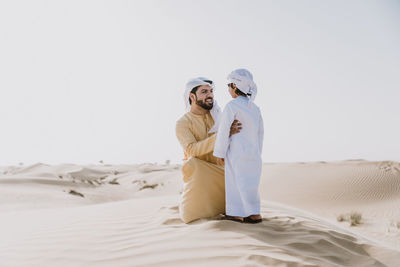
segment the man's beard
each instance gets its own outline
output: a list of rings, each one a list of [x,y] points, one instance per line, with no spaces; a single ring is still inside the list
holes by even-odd
[[[209,99],[213,100],[212,98],[208,98],[203,101],[204,100],[197,100],[197,96],[196,98],[196,104],[203,108],[203,109],[207,110],[211,110],[213,107],[213,102],[212,100],[211,104],[207,104],[205,101]]]

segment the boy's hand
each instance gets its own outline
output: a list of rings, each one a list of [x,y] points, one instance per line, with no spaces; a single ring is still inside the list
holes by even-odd
[[[235,134],[239,133],[242,128],[241,126],[243,125],[237,120],[234,120],[232,124],[230,129],[230,133],[229,137],[230,137]]]
[[[224,166],[224,158],[218,158],[217,156],[216,161],[217,159],[217,165],[222,166]]]

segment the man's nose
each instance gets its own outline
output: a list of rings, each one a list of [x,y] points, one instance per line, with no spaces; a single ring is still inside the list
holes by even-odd
[[[212,97],[213,98],[214,96],[213,92],[209,92],[207,96],[208,97]]]

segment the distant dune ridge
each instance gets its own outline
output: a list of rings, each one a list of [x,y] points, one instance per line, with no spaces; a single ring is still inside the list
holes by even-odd
[[[222,220],[218,216],[185,224],[179,219],[178,202],[182,186],[180,165],[162,164],[114,165],[104,164],[80,166],[72,164],[48,165],[40,163],[29,166],[10,166],[0,167],[0,256],[2,267],[15,266],[237,266],[400,266],[400,162],[373,162],[353,160],[333,162],[264,164],[260,188],[263,222],[256,225],[243,224]],[[352,227],[348,221],[338,221],[339,217],[347,218],[352,213],[360,213],[359,223]]]

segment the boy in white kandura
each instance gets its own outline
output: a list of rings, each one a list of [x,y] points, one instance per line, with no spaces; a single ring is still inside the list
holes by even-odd
[[[258,189],[260,180],[262,165],[261,155],[262,151],[264,130],[263,127],[263,121],[259,107],[253,102],[257,92],[256,84],[254,83],[252,74],[247,69],[237,69],[229,74],[228,79],[229,92],[233,99],[226,106],[220,117],[215,145],[213,155],[217,157],[217,163],[222,166],[225,162],[225,170],[226,214],[225,219],[227,219],[239,222],[258,223],[262,221],[260,213],[260,199]],[[242,123],[242,129],[240,133],[229,137],[230,127],[235,119]]]

